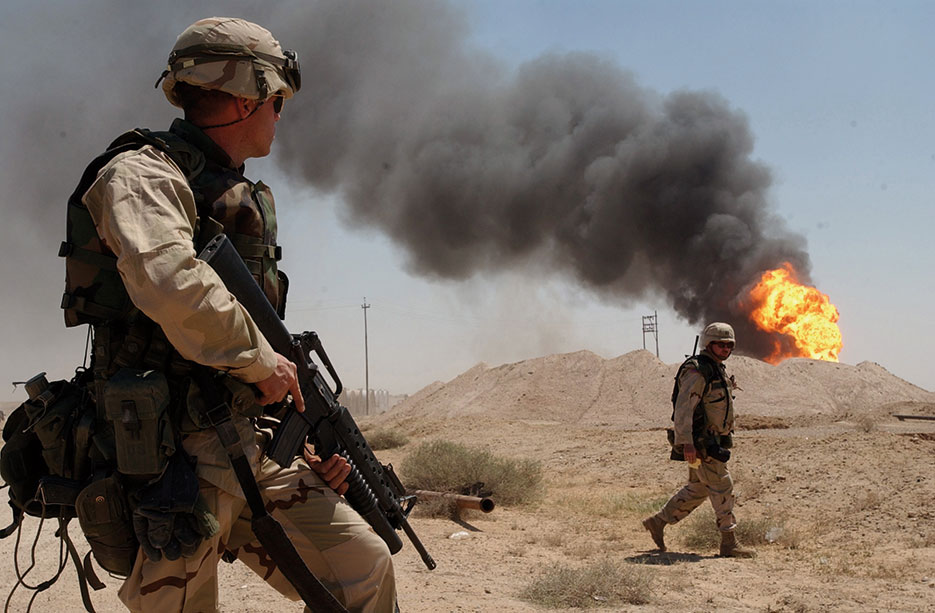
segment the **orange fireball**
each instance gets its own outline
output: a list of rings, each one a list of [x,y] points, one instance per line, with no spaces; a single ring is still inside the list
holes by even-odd
[[[788,261],[779,268],[765,272],[758,283],[748,294],[754,307],[749,317],[761,330],[786,336],[792,343],[776,343],[775,353],[764,359],[771,363],[777,363],[788,357],[804,357],[836,362],[843,345],[841,333],[837,323],[840,314],[827,296],[815,288],[799,283],[794,267]]]

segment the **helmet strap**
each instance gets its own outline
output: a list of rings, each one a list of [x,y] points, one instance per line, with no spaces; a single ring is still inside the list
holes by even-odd
[[[231,126],[246,120],[250,118],[259,108],[265,104],[267,100],[263,100],[258,104],[245,116],[239,119],[235,120],[225,123],[213,125],[205,126],[196,126],[203,131],[213,129]]]

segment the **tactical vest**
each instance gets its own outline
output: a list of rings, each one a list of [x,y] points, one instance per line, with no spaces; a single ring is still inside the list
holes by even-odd
[[[62,243],[59,254],[66,261],[66,283],[62,303],[67,327],[90,323],[95,329],[95,352],[99,359],[106,354],[107,370],[111,373],[118,367],[140,365],[145,357],[147,367],[165,370],[171,362],[179,363],[179,356],[175,355],[158,326],[137,310],[130,300],[116,266],[116,256],[99,238],[90,213],[81,200],[102,169],[117,155],[150,145],[165,153],[184,173],[194,195],[198,215],[194,239],[196,252],[221,231],[228,236],[280,317],[284,317],[288,279],[276,268],[282,252],[276,243],[275,205],[269,189],[262,183],[252,183],[243,176],[242,169],[232,169],[221,162],[224,155],[210,139],[190,123],[176,119],[168,132],[154,132],[144,129],[133,130],[120,136],[88,166],[68,202],[66,241]]]
[[[699,436],[711,423],[709,411],[712,400],[711,395],[715,392],[718,397],[717,402],[723,401],[725,405],[723,421],[716,429],[723,434],[727,434],[729,418],[732,412],[732,404],[731,387],[718,364],[711,358],[704,354],[698,354],[687,359],[681,364],[676,373],[671,399],[673,407],[672,420],[675,420],[675,407],[679,394],[680,378],[685,369],[689,367],[695,368],[705,380],[705,384],[701,400],[695,408],[693,416],[693,434]]]

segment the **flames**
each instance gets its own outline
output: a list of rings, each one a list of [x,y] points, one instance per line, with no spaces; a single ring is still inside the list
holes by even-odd
[[[837,324],[839,317],[838,311],[827,296],[815,288],[798,283],[795,268],[789,263],[784,263],[781,268],[764,272],[758,284],[748,293],[753,307],[750,318],[762,330],[784,336],[783,342],[777,342],[773,353],[764,359],[768,362],[775,364],[789,357],[804,357],[837,362],[843,344],[840,330]]]

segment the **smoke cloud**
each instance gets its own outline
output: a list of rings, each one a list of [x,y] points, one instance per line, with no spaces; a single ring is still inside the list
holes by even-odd
[[[775,340],[753,326],[740,299],[763,272],[789,260],[807,282],[810,265],[803,238],[786,230],[783,221],[772,214],[767,198],[770,171],[752,158],[753,140],[746,117],[713,92],[679,91],[664,96],[640,87],[632,75],[605,59],[585,53],[547,54],[509,71],[494,58],[470,47],[465,19],[447,4],[410,1],[389,3],[344,2],[318,5],[313,18],[285,24],[280,38],[304,46],[302,102],[291,105],[290,130],[280,132],[278,145],[283,163],[312,186],[340,191],[352,222],[377,227],[405,249],[411,269],[420,274],[456,280],[513,267],[566,276],[609,303],[624,305],[638,298],[661,296],[690,324],[721,320],[734,323],[746,352],[761,357],[771,353]]]
[[[770,172],[752,157],[753,140],[746,118],[715,93],[688,91],[660,94],[641,87],[633,76],[609,60],[585,53],[547,54],[515,68],[471,45],[469,21],[452,3],[426,0],[331,0],[258,7],[253,3],[226,3],[223,11],[267,25],[286,46],[298,50],[303,72],[303,91],[287,104],[277,136],[276,159],[285,170],[315,189],[340,194],[348,221],[378,229],[402,247],[414,273],[455,281],[509,269],[570,279],[608,303],[624,305],[641,298],[661,297],[690,324],[722,319],[734,323],[745,351],[762,357],[772,350],[772,340],[751,327],[738,300],[760,271],[790,260],[808,282],[809,261],[803,237],[788,232],[769,207]],[[21,61],[4,63],[2,101],[8,134],[0,144],[4,161],[0,174],[8,190],[2,206],[18,223],[0,226],[6,257],[0,263],[3,279],[15,279],[22,303],[47,306],[32,313],[37,325],[16,324],[5,337],[44,345],[44,336],[61,330],[58,289],[28,283],[31,278],[62,277],[62,263],[52,256],[64,234],[64,203],[86,163],[116,135],[135,126],[162,127],[176,114],[152,88],[176,35],[194,20],[219,11],[185,3],[131,4],[109,0],[72,5],[40,0],[23,3],[16,0],[5,7],[0,49]]]

